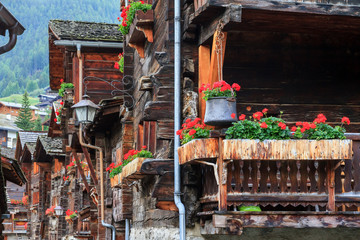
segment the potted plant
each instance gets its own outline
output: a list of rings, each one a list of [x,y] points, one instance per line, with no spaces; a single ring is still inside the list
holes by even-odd
[[[66,212],[66,216],[65,219],[69,224],[73,223],[73,220],[78,216],[77,213],[79,213],[75,210],[76,211],[71,211],[69,208]]]
[[[200,118],[196,118],[192,121],[191,119],[187,119],[183,125],[182,123],[182,128],[175,133],[179,135],[182,146],[183,145],[193,140],[193,139],[208,138],[210,133],[210,129],[206,126],[204,122],[201,123],[201,119]]]
[[[226,125],[230,124],[235,121],[236,117],[236,91],[240,91],[240,85],[236,83],[231,85],[226,82],[222,80],[221,81],[215,82],[212,87],[210,84],[204,84],[200,87],[199,92],[204,94],[203,98],[206,102],[206,108],[205,113],[204,122],[209,125],[219,126]],[[233,114],[234,118],[230,116]]]
[[[147,158],[153,158],[153,156],[151,152],[147,150],[146,151],[147,146],[143,146],[141,150],[129,150],[124,156],[124,160],[119,163],[119,164],[115,166],[115,165],[116,164],[112,163],[106,168],[106,171],[110,173],[109,174],[111,185],[112,187],[116,186],[120,183],[122,178],[125,178],[129,176],[134,174],[140,170],[139,166],[141,167],[142,162]],[[128,170],[125,174],[121,175],[126,167]]]
[[[134,19],[135,15],[137,11],[141,11],[145,13],[149,10],[151,9],[152,5],[150,4],[145,4],[144,1],[141,1],[137,2],[132,2],[126,7],[124,7],[121,13],[121,17],[122,18],[118,17],[118,21],[120,22],[119,29],[124,36],[129,33],[130,26],[132,23]]]
[[[55,214],[55,207],[57,206],[52,206],[46,210],[45,213],[46,216],[54,216]]]

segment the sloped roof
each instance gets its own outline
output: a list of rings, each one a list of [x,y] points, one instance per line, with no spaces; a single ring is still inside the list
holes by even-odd
[[[45,136],[39,136],[39,139],[44,149],[48,155],[60,155],[64,154],[63,150],[62,149],[62,139],[60,138],[53,138]]]
[[[1,156],[3,156],[9,159],[15,160],[15,149],[13,149],[1,146],[0,149],[1,147]]]
[[[36,143],[37,141],[38,136],[42,135],[46,135],[48,133],[46,132],[39,132],[25,131],[21,131],[17,134],[19,134],[19,137],[22,148],[24,148],[25,143]]]
[[[117,30],[119,28],[117,24],[98,23],[90,22],[71,21],[61,20],[50,20],[49,27],[58,39],[65,40],[75,40],[98,41],[124,41],[121,32]]]
[[[21,131],[21,129],[17,127],[13,120],[8,119],[7,115],[5,114],[0,114],[0,129],[8,130],[13,131]]]
[[[18,109],[22,108],[22,104],[20,103],[16,103],[10,102],[0,101],[0,103],[8,107],[16,108],[20,108]],[[34,110],[38,110],[38,108],[34,106],[29,106],[30,109]]]

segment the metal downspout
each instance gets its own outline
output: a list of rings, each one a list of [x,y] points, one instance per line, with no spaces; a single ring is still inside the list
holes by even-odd
[[[185,208],[181,200],[180,168],[179,163],[178,151],[177,151],[180,146],[180,141],[179,137],[176,133],[177,130],[180,129],[181,115],[181,80],[180,78],[181,74],[180,69],[181,71],[181,18],[180,14],[181,10],[180,5],[180,0],[174,0],[174,42],[175,40],[174,47],[174,98],[174,201],[176,205],[179,210],[179,230],[180,240],[185,240],[186,233],[185,222]]]
[[[9,33],[9,42],[5,45],[0,47],[0,55],[9,51],[13,49],[16,44],[17,40],[17,35],[15,33],[15,29],[14,31],[15,27],[19,24],[17,22],[16,24],[12,29],[8,29]]]
[[[101,208],[101,222],[104,227],[111,228],[112,232],[112,240],[115,240],[116,234],[116,230],[114,226],[110,224],[105,223],[104,220],[105,219],[104,215],[104,186],[103,167],[103,153],[102,148],[92,145],[84,143],[82,137],[82,125],[80,122],[79,133],[79,142],[81,146],[87,147],[99,151],[100,163],[100,188]]]

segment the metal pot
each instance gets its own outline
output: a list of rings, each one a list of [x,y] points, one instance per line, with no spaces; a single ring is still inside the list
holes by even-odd
[[[237,120],[236,107],[236,99],[234,98],[219,97],[215,97],[213,98],[209,98],[206,102],[206,108],[204,120],[205,124],[215,126],[222,126],[229,125]],[[230,114],[235,113],[235,118],[232,118]]]

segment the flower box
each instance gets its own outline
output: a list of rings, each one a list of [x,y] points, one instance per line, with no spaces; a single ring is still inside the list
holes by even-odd
[[[225,160],[333,160],[350,159],[352,156],[352,140],[347,139],[343,140],[334,139],[330,140],[305,140],[301,139],[295,140],[264,140],[264,141],[244,139],[230,139],[228,140],[223,140],[223,145],[222,158]]]
[[[182,164],[198,160],[214,159],[221,155],[224,160],[334,160],[351,159],[352,155],[352,140],[347,139],[343,140],[334,139],[332,140],[304,140],[300,139],[296,140],[266,140],[262,141],[258,140],[242,139],[233,139],[223,140],[223,151],[219,153],[218,139],[212,138],[207,139],[196,139],[182,146],[178,149],[179,159],[179,163]]]
[[[112,178],[110,178],[111,186],[112,187],[119,187],[126,181],[131,181],[140,179],[144,177],[145,175],[140,173],[140,171],[142,164],[146,158],[136,158],[133,160],[125,166],[120,174],[116,175]]]
[[[129,32],[126,36],[127,43],[128,43],[130,47],[135,48],[141,58],[145,57],[144,51],[145,43],[146,39],[149,42],[153,42],[153,29],[154,15],[153,10],[148,10],[145,14],[143,11],[139,10],[136,13],[134,20],[130,27]]]
[[[196,160],[213,159],[217,158],[219,155],[219,146],[218,141],[220,141],[216,138],[207,138],[205,139],[195,139],[185,144],[178,149],[179,159],[179,163],[182,164]]]

